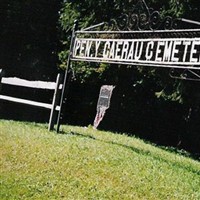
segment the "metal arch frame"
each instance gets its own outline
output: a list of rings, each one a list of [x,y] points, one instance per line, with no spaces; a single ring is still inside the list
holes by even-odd
[[[94,25],[81,30],[77,30],[77,26],[78,22],[75,21],[72,33],[69,56],[68,57],[64,80],[62,93],[60,103],[60,110],[58,114],[57,127],[57,132],[59,132],[61,116],[62,114],[63,102],[65,99],[67,81],[69,74],[70,66],[72,61],[81,61],[94,62],[93,60],[87,59],[79,59],[73,58],[73,51],[75,39],[79,34],[99,34],[97,35],[106,34],[121,34],[126,35],[133,34],[138,35],[144,34],[144,36],[150,34],[165,34],[163,35],[172,34],[178,36],[182,35],[186,35],[196,37],[196,33],[198,32],[200,38],[200,28],[188,29],[174,29],[178,27],[179,23],[184,23],[193,25],[200,26],[200,22],[186,19],[182,18],[172,18],[171,16],[167,16],[162,19],[160,12],[149,8],[144,0],[138,0],[138,2],[133,8],[130,12],[122,14],[118,19],[112,19],[109,23],[103,22],[99,24]],[[188,66],[190,67],[182,66],[178,66],[170,65],[164,67],[183,69],[183,73],[187,71],[198,78],[189,78],[183,75],[177,76],[170,72],[170,77],[186,80],[200,80],[200,75],[199,75],[191,70],[195,70],[200,69],[200,67]],[[109,63],[118,64],[122,64],[131,65],[128,63],[118,61],[114,62],[106,62]],[[137,66],[141,65],[142,66],[146,65],[143,63],[131,63]],[[151,66],[157,67],[162,66],[154,64]],[[99,63],[100,61],[96,61]]]
[[[189,81],[194,81],[199,82],[200,80],[200,74],[197,73],[190,69],[184,69],[183,71],[183,68],[181,72],[176,69],[172,68],[171,70],[170,68],[169,75],[170,77],[174,79],[184,80]]]
[[[149,30],[153,31],[158,30],[172,30],[178,28],[179,23],[185,23],[200,26],[200,22],[183,18],[174,18],[170,16],[169,15],[162,18],[160,12],[156,10],[149,8],[144,0],[138,0],[137,4],[132,7],[127,13],[123,13],[116,19],[111,19],[109,23],[105,22],[100,23],[96,25],[91,26],[81,30],[84,31],[91,31],[96,28],[103,27],[104,30],[109,29],[107,30],[118,31],[142,31]]]

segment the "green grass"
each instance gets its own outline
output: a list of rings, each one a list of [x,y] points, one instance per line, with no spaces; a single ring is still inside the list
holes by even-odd
[[[54,132],[47,132],[47,125],[0,120],[0,200],[19,199],[37,199],[41,200],[52,199],[75,199],[73,200],[92,199],[145,199],[157,200],[155,199],[200,200],[200,164],[199,162],[175,153],[169,152],[155,146],[148,144],[141,140],[123,135],[94,130],[90,128],[67,126],[62,126],[63,134],[57,134]]]

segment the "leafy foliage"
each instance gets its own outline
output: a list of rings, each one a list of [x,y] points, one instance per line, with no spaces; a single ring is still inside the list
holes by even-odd
[[[79,28],[87,27],[104,21],[108,22],[112,19],[115,19],[120,16],[121,13],[129,11],[134,5],[138,1],[130,0],[124,1],[120,0],[112,1],[103,0],[95,1],[88,0],[84,1],[72,1],[68,0],[63,2],[63,7],[60,14],[60,23],[63,30],[67,31],[68,35],[70,35],[70,29],[73,25],[73,23],[77,18],[79,22]],[[95,77],[101,79],[103,78],[102,74],[109,75],[109,66],[105,67],[106,66],[102,64],[82,63],[74,63],[73,68],[75,75],[79,79],[83,82],[89,78],[91,79]],[[159,10],[165,15],[169,14],[173,16],[180,16],[183,12],[183,4],[178,1],[172,0],[168,2],[164,1],[158,1],[154,0],[149,2],[148,1],[148,6]],[[160,81],[162,91],[158,97],[162,96],[166,99],[177,100],[182,102],[180,89],[179,83],[172,81],[168,77],[168,79],[164,81]],[[63,50],[59,55],[61,63],[61,67],[64,68],[66,64],[67,56],[69,52],[67,50]],[[169,75],[165,73],[160,73],[160,69],[156,73],[155,70],[150,69],[150,72],[148,72],[148,75],[161,77],[162,76],[166,77]],[[136,76],[140,76],[139,73],[146,73],[146,69],[138,68]],[[65,49],[69,49],[69,42],[66,42],[66,37],[63,42]],[[166,84],[169,84],[171,82],[171,94],[168,95],[169,91],[169,87],[167,88]],[[111,76],[118,76],[116,70]],[[117,66],[115,69],[117,70]],[[176,91],[172,90],[175,89]]]
[[[137,120],[133,122],[138,126],[142,127],[140,131],[146,129],[144,124],[147,124],[146,127],[150,127],[149,123],[144,123],[140,118],[145,119],[140,116],[142,116],[152,120],[154,128],[156,123],[160,123],[160,129],[164,130],[167,136],[169,127],[163,121],[168,120],[177,131],[176,136],[179,140],[178,144],[182,142],[183,146],[188,144],[197,143],[194,146],[198,147],[199,141],[198,131],[199,127],[198,123],[200,111],[199,103],[200,97],[199,92],[200,88],[198,82],[188,82],[183,80],[173,79],[169,76],[169,69],[146,67],[137,67],[109,65],[86,63],[73,63],[72,65],[74,77],[78,81],[97,88],[103,84],[112,84],[117,86],[120,95],[112,101],[115,106],[115,119],[116,117],[116,111],[121,117],[117,124],[123,124],[123,119],[127,125],[122,125],[124,130],[128,125],[133,124],[127,122],[131,118]],[[66,32],[63,38],[64,51],[60,52],[60,62],[63,69],[66,64],[66,60],[68,53],[71,30],[74,20],[79,19],[79,29],[103,22],[107,22],[118,17],[123,13],[128,12],[138,0],[114,0],[116,1],[102,0],[95,1],[89,0],[81,1],[65,0],[60,13],[60,22],[62,30]],[[167,1],[163,0],[151,0],[146,2],[149,8],[160,11],[163,16],[169,15],[173,17],[184,17],[192,20],[199,19],[200,14],[199,9],[199,2],[196,0],[185,0],[181,1],[171,0]],[[156,114],[165,116],[163,120],[157,118]],[[131,117],[127,117],[129,112],[135,113]],[[151,112],[144,109],[149,109],[147,105],[151,105]],[[190,28],[189,24],[184,24],[184,27]],[[152,131],[149,128],[146,134]],[[136,127],[132,127],[128,130],[134,129]],[[113,121],[113,115],[110,120]],[[91,105],[96,103],[90,102]],[[167,105],[166,108],[162,109]]]
[[[54,0],[50,2],[43,0],[39,1],[37,0],[33,1],[29,0],[15,1],[11,1],[1,0],[0,5],[0,18],[1,22],[0,43],[0,66],[6,70],[7,74],[18,76],[24,76],[30,79],[46,79],[50,78],[54,74],[57,69],[56,65],[57,59],[58,40],[57,27],[58,14],[59,6],[59,2]]]

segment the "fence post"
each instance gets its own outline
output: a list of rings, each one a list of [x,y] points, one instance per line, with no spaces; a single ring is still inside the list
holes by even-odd
[[[3,70],[4,69],[0,69],[0,92],[1,90],[1,85],[2,87],[1,80],[2,78],[5,74]]]
[[[49,124],[48,129],[49,131],[53,130],[56,118],[57,110],[56,112],[56,107],[58,103],[59,97],[59,88],[61,81],[61,76],[59,73],[57,76],[56,82],[56,86],[54,92],[53,100],[52,103],[52,107],[49,120]]]

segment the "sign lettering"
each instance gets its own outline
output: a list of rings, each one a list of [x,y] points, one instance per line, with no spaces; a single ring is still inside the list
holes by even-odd
[[[105,39],[97,38],[99,39],[91,38],[76,38],[74,44],[74,48],[72,58],[73,59],[87,60],[97,62],[123,62],[127,64],[138,64],[177,65],[187,66],[189,65],[196,66],[200,65],[200,38],[164,38],[132,39]]]

